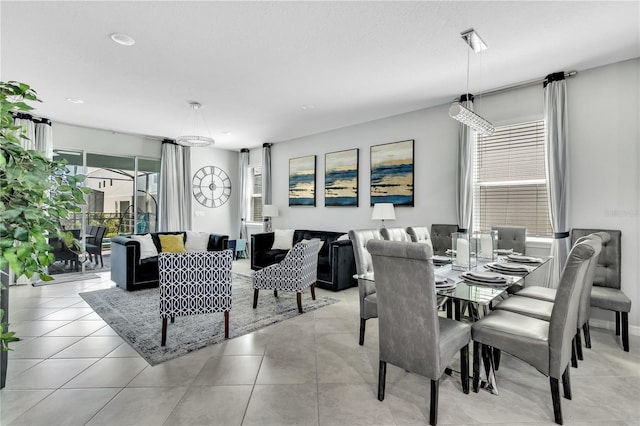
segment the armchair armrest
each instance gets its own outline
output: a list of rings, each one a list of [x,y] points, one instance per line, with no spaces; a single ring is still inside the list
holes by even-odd
[[[211,233],[209,237],[209,240],[207,248],[208,251],[217,251],[226,250],[228,247],[228,242],[229,238],[228,235],[215,234]]]
[[[273,245],[274,239],[274,235],[273,231],[268,233],[259,233],[251,235],[250,253],[251,263],[251,269],[256,270],[260,269],[264,266],[257,266],[255,262],[258,253],[262,253],[266,251],[270,250]]]
[[[332,290],[336,291],[348,288],[357,285],[357,281],[353,277],[356,273],[354,253],[351,239],[345,239],[347,240],[333,241],[330,245],[330,254],[329,259],[331,267],[332,285]]]

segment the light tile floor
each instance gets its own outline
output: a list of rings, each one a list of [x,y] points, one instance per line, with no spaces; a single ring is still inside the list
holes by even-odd
[[[150,366],[87,306],[77,293],[113,286],[108,273],[101,273],[99,279],[37,287],[15,286],[10,289],[11,324],[23,340],[12,345],[6,389],[0,391],[0,425],[282,425],[295,424],[318,425],[404,425],[429,424],[429,381],[392,366],[388,367],[385,402],[377,401],[377,320],[368,320],[365,346],[357,345],[359,317],[356,287],[338,293],[326,292],[341,302],[240,337],[209,347],[154,367]],[[593,349],[585,351],[585,358],[578,369],[571,369],[573,400],[562,400],[565,425],[640,425],[640,338],[631,336],[631,352],[625,353],[612,331],[592,328]],[[554,424],[548,379],[523,362],[504,354],[498,374],[500,396],[491,395],[483,391],[463,395],[458,377],[444,376],[441,381],[439,424],[460,425],[495,424],[508,425],[533,425]],[[235,272],[249,273],[248,260],[234,262]]]

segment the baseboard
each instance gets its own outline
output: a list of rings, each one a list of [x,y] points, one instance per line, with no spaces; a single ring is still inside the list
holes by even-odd
[[[598,319],[592,319],[594,318],[588,320],[591,327],[601,328],[615,332],[615,321],[609,321]],[[629,331],[629,335],[640,336],[640,326],[629,325],[628,329]]]

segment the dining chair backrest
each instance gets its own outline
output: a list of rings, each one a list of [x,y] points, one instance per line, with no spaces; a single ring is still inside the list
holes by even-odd
[[[588,240],[573,246],[566,263],[558,286],[549,324],[548,342],[549,346],[549,374],[553,377],[561,377],[571,358],[572,344],[575,335],[581,294],[588,270],[589,262],[595,255],[595,251],[593,247],[593,240]]]
[[[431,240],[430,233],[428,227],[407,227],[406,230],[410,237],[412,242],[425,243],[431,244]]]
[[[354,253],[357,274],[363,274],[373,272],[373,265],[371,255],[366,247],[369,240],[383,240],[382,236],[379,230],[375,229],[362,229],[358,230],[349,230],[349,237],[352,242]]]
[[[397,227],[392,228],[383,228],[379,231],[384,240],[393,241],[403,241],[410,242],[411,239],[405,228]]]
[[[621,230],[607,230],[576,228],[571,229],[571,239],[573,243],[581,237],[595,233],[605,233],[609,235],[608,241],[603,241],[601,250],[595,270],[593,285],[596,286],[613,288],[617,289],[621,288]]]
[[[595,255],[590,260],[588,265],[584,283],[580,298],[577,327],[580,328],[589,320],[590,314],[590,307],[591,291],[595,275],[596,266],[604,243],[608,242],[610,238],[609,234],[605,233],[593,233],[577,239],[574,245],[589,240],[591,245],[595,252]]]
[[[452,248],[452,241],[451,234],[458,231],[458,226],[453,224],[432,224],[431,229],[431,238],[433,249],[434,254],[439,255],[446,255],[447,250]]]
[[[526,254],[526,227],[522,226],[492,226],[492,230],[498,231],[497,242],[497,249],[511,249],[516,252],[523,254]]]

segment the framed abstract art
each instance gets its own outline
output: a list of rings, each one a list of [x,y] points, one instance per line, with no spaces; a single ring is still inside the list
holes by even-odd
[[[325,206],[358,206],[358,175],[359,153],[359,149],[352,149],[348,150],[340,151],[325,154]]]
[[[301,157],[289,159],[289,206],[316,206],[315,193],[316,163],[316,155]]]
[[[414,206],[414,139],[372,146],[370,150],[371,171],[370,186],[370,201],[371,205],[378,203],[392,203],[396,206]]]

